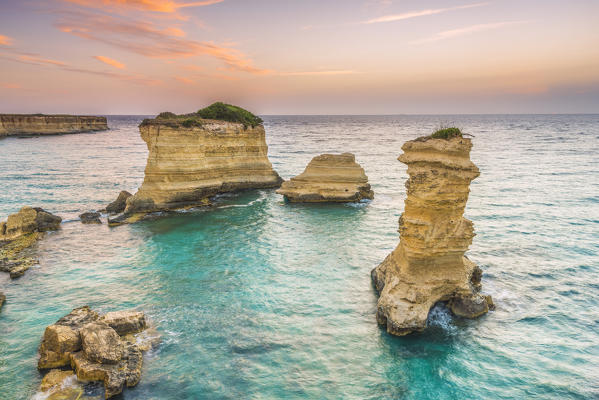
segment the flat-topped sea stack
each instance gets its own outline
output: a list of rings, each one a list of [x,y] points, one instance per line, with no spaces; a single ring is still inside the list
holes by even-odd
[[[277,193],[283,195],[289,202],[357,202],[364,199],[373,199],[374,195],[363,168],[356,162],[354,154],[348,153],[341,154],[323,154],[313,158],[301,174],[283,183]]]
[[[140,127],[141,137],[146,142],[149,152],[143,183],[137,193],[128,199],[125,214],[174,209],[190,206],[206,204],[209,197],[222,193],[246,189],[271,188],[279,187],[282,180],[274,170],[268,158],[264,127],[261,119],[241,108],[221,103],[216,103],[198,112],[180,116],[170,113],[162,113],[157,118],[144,120]]]
[[[106,117],[96,116],[55,115],[31,114],[0,114],[0,137],[5,136],[35,136],[48,135],[67,134],[100,131],[108,129]]]
[[[402,147],[403,153],[398,160],[408,165],[407,197],[404,212],[399,220],[400,244],[372,273],[372,279],[380,294],[376,315],[378,323],[385,326],[388,332],[395,335],[403,335],[424,329],[430,309],[438,302],[446,302],[453,313],[461,317],[474,318],[487,312],[492,303],[490,298],[479,294],[482,271],[464,255],[474,238],[473,223],[462,216],[468,199],[470,182],[479,176],[479,170],[471,161],[469,155],[472,145],[471,140],[463,137],[460,131],[449,129],[429,136],[406,142]]]

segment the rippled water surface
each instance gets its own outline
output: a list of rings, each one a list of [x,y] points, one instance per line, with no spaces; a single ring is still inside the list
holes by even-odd
[[[366,171],[375,192],[374,201],[357,205],[289,205],[272,191],[252,191],[220,198],[215,209],[190,212],[115,228],[80,224],[77,214],[103,207],[121,190],[135,191],[142,181],[147,151],[136,127],[143,117],[109,117],[109,132],[25,139],[9,138],[0,141],[0,220],[24,205],[41,206],[65,218],[61,231],[49,234],[40,244],[40,263],[16,281],[0,274],[0,289],[8,298],[0,314],[0,399],[28,399],[36,392],[41,377],[36,368],[37,347],[45,327],[77,306],[87,304],[101,311],[128,308],[144,309],[164,337],[158,349],[146,355],[141,383],[121,396],[125,399],[517,399],[529,398],[592,399],[599,396],[599,115],[555,116],[429,116],[265,117],[270,158],[276,170],[286,179],[301,172],[312,156],[325,152],[353,152]],[[432,311],[428,331],[404,338],[391,337],[376,325],[374,314],[377,297],[368,274],[398,243],[397,222],[405,197],[406,167],[396,160],[404,141],[426,134],[441,124],[455,124],[475,136],[472,157],[482,175],[472,183],[467,212],[477,233],[468,255],[484,269],[483,289],[494,297],[498,309],[475,321],[452,318],[442,307]]]

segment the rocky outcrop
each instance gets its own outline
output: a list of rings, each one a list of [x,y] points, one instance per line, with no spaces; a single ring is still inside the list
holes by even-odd
[[[133,311],[123,311],[113,312],[100,316],[88,307],[84,306],[76,309],[45,329],[40,348],[39,369],[57,368],[71,365],[79,382],[96,381],[103,381],[105,389],[105,398],[121,393],[125,384],[129,387],[136,385],[140,381],[143,358],[141,352],[149,349],[152,343],[156,343],[156,335],[152,333],[150,341],[145,341],[140,332],[147,327],[144,313]],[[53,382],[57,380],[50,376],[49,381]]]
[[[293,202],[355,202],[365,199],[372,199],[374,196],[363,168],[355,160],[355,156],[349,152],[337,155],[331,154],[324,154],[314,157],[307,166],[303,173],[283,183],[277,193],[284,195],[287,200]]]
[[[24,235],[37,232],[43,232],[51,230],[57,230],[62,220],[62,218],[52,214],[38,207],[23,207],[18,213],[9,215],[7,222],[0,222],[0,241],[4,241],[11,240]]]
[[[0,271],[8,272],[13,279],[22,276],[30,267],[36,263],[34,246],[45,231],[54,230],[59,229],[61,218],[46,211],[40,208],[24,207],[19,212],[9,216],[6,222],[0,222]]]
[[[380,294],[376,315],[378,323],[385,326],[388,332],[395,335],[403,335],[424,329],[430,308],[437,302],[446,302],[455,315],[472,318],[482,315],[489,310],[487,299],[479,293],[481,274],[480,269],[464,255],[472,241],[474,235],[472,222],[463,217],[469,191],[470,182],[479,175],[479,170],[470,160],[469,155],[472,145],[471,140],[460,136],[447,139],[420,138],[405,143],[402,148],[404,152],[398,159],[408,166],[407,196],[404,212],[399,220],[400,244],[372,273],[372,279]]]
[[[105,211],[110,214],[116,214],[121,213],[125,210],[127,203],[127,199],[133,195],[127,191],[121,191],[116,199],[112,202],[106,207]]]
[[[126,214],[181,208],[187,206],[207,204],[207,199],[216,194],[244,189],[271,188],[280,186],[281,180],[268,159],[264,128],[262,124],[252,126],[239,123],[208,119],[172,120],[159,118],[152,120],[145,120],[140,126],[141,137],[146,143],[149,151],[144,180],[138,192],[127,200]]]
[[[0,114],[0,137],[5,136],[31,136],[61,134],[77,133],[108,130],[107,121],[105,117],[91,116],[56,115],[46,115],[36,114],[32,115],[20,114]]]
[[[100,220],[101,215],[99,212],[89,211],[91,212],[86,212],[79,215],[80,221],[84,224],[101,224],[101,218]]]

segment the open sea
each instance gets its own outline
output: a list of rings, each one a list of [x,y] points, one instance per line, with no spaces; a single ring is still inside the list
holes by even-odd
[[[49,233],[39,245],[39,264],[15,281],[0,273],[0,289],[8,298],[0,314],[0,400],[30,399],[37,391],[42,376],[36,369],[38,346],[45,327],[76,307],[86,305],[103,312],[131,308],[145,311],[162,335],[161,345],[145,355],[141,382],[115,399],[599,399],[599,115],[449,115],[437,116],[265,116],[270,162],[285,180],[300,173],[313,156],[326,152],[353,152],[367,174],[376,196],[372,202],[342,205],[288,205],[272,190],[251,191],[219,197],[215,208],[191,211],[120,227],[80,224],[77,214],[102,208],[122,190],[135,191],[142,181],[148,151],[136,128],[144,116],[109,116],[110,131],[100,133],[0,140],[0,221],[24,205],[40,206],[65,218],[60,231]],[[405,197],[406,166],[397,161],[403,142],[428,134],[441,125],[454,125],[475,136],[471,157],[482,173],[472,184],[466,216],[473,221],[477,235],[467,255],[483,269],[483,292],[492,295],[498,309],[476,320],[455,319],[442,306],[432,310],[427,331],[406,337],[393,337],[377,326],[374,315],[377,298],[369,274],[398,243],[398,221]]]

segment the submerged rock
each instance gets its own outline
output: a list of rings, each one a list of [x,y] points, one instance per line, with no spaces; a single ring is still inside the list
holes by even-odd
[[[125,211],[127,199],[133,195],[127,191],[121,191],[116,199],[112,202],[106,207],[106,212],[113,214],[117,214],[121,213]]]
[[[404,212],[399,220],[400,242],[396,249],[372,272],[372,278],[380,296],[377,306],[377,322],[386,327],[388,332],[398,336],[425,329],[429,310],[438,302],[446,302],[454,314],[472,319],[489,311],[487,299],[479,293],[482,271],[464,255],[474,236],[473,223],[463,217],[469,191],[469,183],[479,175],[479,170],[470,160],[469,155],[472,144],[470,139],[459,136],[446,139],[426,137],[406,142],[402,148],[405,152],[398,159],[408,165],[407,197]]]
[[[92,212],[86,212],[79,215],[80,221],[84,224],[101,224],[101,219],[100,221],[101,214],[98,212],[90,211]]]
[[[146,325],[145,315],[141,312],[133,311],[119,311],[100,316],[88,307],[84,306],[76,309],[46,328],[40,347],[40,359],[37,367],[41,369],[61,367],[71,365],[79,382],[100,381],[104,383],[106,399],[121,392],[124,386],[135,386],[140,380],[143,360],[142,351],[148,350],[158,341],[154,340],[148,343],[142,335]],[[60,379],[62,371],[52,370],[45,376],[46,386]],[[71,388],[64,393],[69,396],[72,392]]]
[[[284,195],[286,199],[292,202],[355,202],[365,199],[372,199],[374,195],[363,168],[355,160],[355,156],[349,152],[337,155],[331,154],[324,154],[314,157],[307,166],[303,173],[283,183],[276,193]]]
[[[21,276],[32,266],[37,263],[35,251],[37,241],[41,238],[42,233],[36,232],[23,235],[12,240],[6,241],[0,241],[0,271],[9,273],[11,280]]]
[[[0,312],[1,310],[3,305],[6,299],[6,295],[5,297],[4,293],[0,292]]]
[[[141,137],[146,142],[149,152],[143,183],[136,194],[127,200],[126,214],[183,208],[187,206],[204,205],[209,197],[222,193],[246,189],[270,188],[279,187],[282,180],[274,170],[268,158],[264,127],[257,119],[254,124],[208,119],[203,119],[200,114],[191,114],[186,117],[169,115],[168,119],[161,117],[143,122],[140,126]]]

